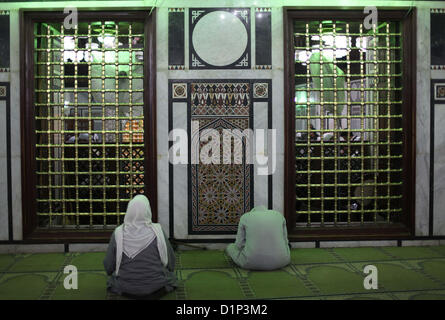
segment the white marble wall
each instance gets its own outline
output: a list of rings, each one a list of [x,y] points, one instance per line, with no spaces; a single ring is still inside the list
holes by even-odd
[[[417,82],[416,121],[416,170],[415,235],[420,236],[428,235],[429,215],[429,181],[430,159],[430,91],[429,87],[431,78],[430,61],[430,7],[444,6],[435,2],[428,4],[418,2],[417,31]],[[282,8],[275,3],[273,4],[262,2],[266,6],[272,6],[272,49],[273,68],[269,71],[257,71],[253,70],[239,71],[230,70],[220,71],[207,71],[204,76],[202,71],[171,71],[165,70],[166,66],[165,60],[163,67],[159,63],[162,62],[158,59],[158,73],[164,70],[168,78],[208,78],[237,78],[241,72],[243,78],[268,77],[272,79],[273,93],[273,128],[277,128],[277,169],[273,177],[273,199],[274,209],[282,212],[284,207],[283,188],[284,162],[284,132],[283,85],[283,31]],[[445,235],[444,225],[445,215],[439,215],[435,209],[435,235]],[[166,22],[162,22],[166,9],[161,8],[158,12],[158,24],[163,23],[166,30]],[[175,228],[181,229],[181,233],[185,232],[187,226],[182,223],[177,226],[175,222]],[[295,5],[294,1],[283,1],[282,5]],[[186,30],[186,49],[188,41],[188,30]],[[168,49],[159,47],[158,40],[158,52]],[[252,41],[252,54],[254,51],[254,35]],[[352,0],[348,4],[360,5]],[[323,5],[314,1],[313,6]],[[381,5],[391,5],[387,1]],[[258,179],[255,183],[255,188],[259,183]],[[392,6],[400,3],[391,2]],[[181,7],[180,2],[174,7]],[[192,2],[186,6],[193,7]],[[437,183],[441,185],[440,179]]]
[[[403,241],[402,244],[403,247],[414,246],[435,246],[440,245],[440,240],[415,240],[411,241]]]
[[[268,206],[268,175],[260,175],[256,174],[258,169],[256,163],[254,166],[254,206]],[[268,111],[268,102],[255,102],[253,108],[254,119],[253,120],[254,125],[254,129],[266,129],[268,124],[267,125]],[[267,150],[264,151],[268,152]]]
[[[186,164],[178,164],[173,166],[173,180],[174,182],[173,191],[174,229],[174,237],[180,239],[188,238],[188,177],[187,179],[188,169]],[[183,102],[178,102],[173,104],[172,108],[173,124],[173,128],[187,130],[187,103]],[[169,196],[173,196],[170,193]]]
[[[437,104],[433,106],[435,115],[434,132],[434,189],[434,208],[433,235],[445,235],[445,155],[445,128],[444,124],[445,116],[445,104],[441,105]],[[445,79],[445,70],[431,70],[431,79]],[[435,5],[434,8],[444,8],[445,4]],[[445,244],[445,241],[441,241],[441,245]]]
[[[12,200],[13,224],[13,232],[14,240],[22,240],[22,221],[21,198],[21,163],[20,150],[21,146],[20,129],[20,88],[19,69],[20,65],[19,56],[19,42],[14,40],[19,39],[19,18],[18,9],[10,9],[10,55],[11,57],[9,73],[0,73],[0,82],[10,82],[10,110],[11,132],[11,178]],[[0,178],[1,183],[0,188],[0,240],[8,240],[9,236],[8,231],[8,205],[7,194],[6,137],[6,103],[2,101],[0,104]]]
[[[397,246],[397,241],[326,241],[324,242],[320,242],[320,248],[325,248],[344,247],[365,247],[386,246]]]
[[[417,90],[416,113],[416,180],[415,193],[416,197],[415,208],[416,215],[415,224],[416,224],[415,233],[418,236],[428,235],[429,229],[429,195],[430,183],[429,179],[430,161],[430,8],[419,8],[417,20],[417,39],[418,43],[417,50]]]
[[[273,209],[282,213],[284,209],[284,121],[286,114],[284,107],[284,60],[283,49],[284,45],[283,38],[283,11],[281,7],[272,7],[272,67],[271,74],[273,91],[272,110],[272,128],[276,129],[276,161],[277,165],[275,173],[273,175]]]
[[[434,140],[434,210],[433,235],[445,235],[445,156],[445,126],[443,125],[445,120],[445,104],[437,104],[433,106],[435,114]],[[445,80],[445,70],[431,70],[431,78]],[[435,6],[435,8],[445,7],[443,6]],[[441,241],[441,245],[445,244],[445,241]]]
[[[272,8],[272,37],[273,41],[272,64],[272,70],[188,70],[188,44],[189,40],[188,25],[188,12],[185,13],[185,52],[186,70],[178,71],[168,70],[168,56],[164,53],[168,52],[168,43],[166,35],[168,34],[168,9],[167,4],[157,10],[157,76],[158,158],[158,194],[159,220],[165,230],[168,230],[169,202],[168,195],[168,152],[167,148],[168,108],[167,84],[169,79],[272,79],[272,92],[273,128],[277,128],[277,170],[273,177],[273,184],[279,191],[274,191],[273,197],[274,209],[282,212],[284,198],[282,190],[283,182],[282,168],[283,164],[283,144],[281,140],[283,136],[283,98],[281,93],[283,77],[282,39],[282,8]],[[222,236],[218,235],[188,235],[188,195],[187,168],[183,165],[175,165],[173,170],[174,180],[174,237],[180,239],[197,239],[234,238],[233,235]],[[254,175],[254,205],[260,204],[267,205],[267,176]],[[186,109],[186,103],[173,103],[173,128],[187,128]],[[254,128],[267,128],[267,112],[265,103],[254,103]],[[255,11],[251,9],[251,29],[252,57],[254,58],[254,48],[255,36],[254,31]],[[176,3],[171,7],[181,7],[180,3]],[[187,7],[194,7],[193,3],[187,3]],[[217,8],[223,5],[219,2],[218,4],[214,3]],[[203,4],[195,2],[197,8]],[[232,6],[243,6],[239,3]],[[254,67],[254,59],[250,62]],[[224,56],[224,51],[219,53]],[[207,7],[213,7],[209,3]],[[231,47],[225,49],[230,51]]]
[[[0,254],[6,254],[29,253],[64,253],[64,244],[28,244],[24,245],[20,244],[2,244],[0,247]]]
[[[6,101],[0,101],[0,240],[7,240],[9,236],[8,233],[8,210],[7,187],[8,183],[7,176],[7,161],[6,128]]]
[[[445,104],[437,104],[433,106],[435,113],[435,117],[434,158],[434,198],[434,235],[445,235],[445,128],[443,128],[445,121]]]
[[[20,123],[20,74],[20,63],[19,59],[20,55],[19,41],[11,41],[10,48],[11,53],[10,72],[11,118],[11,179],[12,201],[13,223],[13,240],[23,240],[22,229],[22,203],[21,180],[21,146]],[[10,11],[10,21],[11,39],[19,39],[19,13],[17,9]]]
[[[102,244],[70,244],[69,247],[69,251],[72,252],[103,252],[107,250],[108,246],[108,244],[104,243]]]
[[[7,157],[6,134],[6,101],[0,101],[0,184],[1,182],[0,189],[0,240],[8,240],[9,236],[8,227],[8,210],[7,187],[7,183],[9,183],[7,180]],[[0,72],[0,82],[10,82],[10,72]]]

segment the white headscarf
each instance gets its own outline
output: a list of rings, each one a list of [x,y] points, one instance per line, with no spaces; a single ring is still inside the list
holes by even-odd
[[[149,246],[156,237],[157,240],[157,246],[162,264],[167,267],[168,259],[167,248],[161,225],[159,224],[152,223],[151,219],[152,215],[149,201],[145,195],[137,195],[129,202],[123,224],[115,229],[116,250],[116,275],[118,274],[122,257],[122,253],[124,253],[131,259],[132,259],[143,250]]]

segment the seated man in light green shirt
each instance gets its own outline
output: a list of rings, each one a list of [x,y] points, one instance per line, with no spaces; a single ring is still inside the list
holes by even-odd
[[[226,252],[236,264],[245,269],[260,270],[272,270],[284,267],[290,263],[290,250],[287,235],[286,222],[282,214],[276,211],[268,210],[263,206],[255,208],[241,216],[235,243],[230,245],[226,248]]]

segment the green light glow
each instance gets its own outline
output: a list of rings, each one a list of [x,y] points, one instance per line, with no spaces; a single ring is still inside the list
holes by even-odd
[[[391,1],[387,0],[311,0],[309,3],[301,0],[281,0],[279,1],[271,0],[267,2],[251,1],[240,1],[236,6],[254,6],[263,7],[270,6],[275,8],[279,8],[285,6],[297,6],[301,8],[314,8],[319,7],[324,9],[328,7],[344,9],[352,9],[363,8],[366,6],[391,7],[410,7],[412,6],[430,8],[428,7],[445,8],[443,1],[418,1],[396,0]],[[111,7],[122,8],[129,8],[144,7],[149,8],[154,7],[158,8],[179,7],[188,7],[192,6],[189,0],[169,0],[109,1],[64,1],[60,0],[48,1],[40,1],[36,0],[24,1],[17,1],[5,0],[8,2],[2,2],[2,9],[7,10],[23,8],[62,8],[70,6],[73,7],[90,9]],[[206,6],[228,7],[233,6],[233,1],[215,0],[206,0]],[[194,2],[195,4],[200,2]]]
[[[302,109],[306,109],[307,97],[307,95],[305,91],[296,91],[295,94],[295,98],[296,108],[301,110]]]

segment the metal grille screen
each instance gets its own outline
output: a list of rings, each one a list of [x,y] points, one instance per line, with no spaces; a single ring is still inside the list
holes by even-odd
[[[38,223],[40,228],[63,227],[81,227],[100,228],[114,227],[122,222],[128,200],[132,195],[144,192],[144,144],[143,123],[144,109],[143,92],[144,22],[99,21],[95,22],[79,22],[77,29],[65,29],[62,23],[34,23],[35,99],[37,186],[37,209]]]
[[[295,58],[296,162],[296,202],[297,226],[317,225],[322,226],[382,223],[387,224],[399,221],[402,210],[402,123],[401,66],[402,46],[399,22],[381,22],[370,30],[365,29],[361,22],[330,21],[294,21]]]

